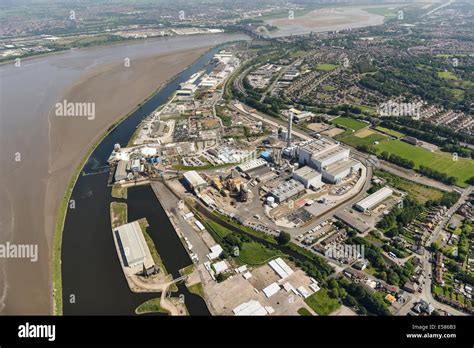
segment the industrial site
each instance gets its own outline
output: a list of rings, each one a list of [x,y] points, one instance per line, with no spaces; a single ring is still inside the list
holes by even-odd
[[[374,156],[367,155],[339,140],[338,135],[347,131],[345,124],[314,122],[321,116],[292,107],[282,110],[280,118],[270,117],[240,101],[228,98],[229,89],[253,88],[263,93],[277,94],[288,93],[303,81],[296,78],[302,73],[301,58],[289,63],[279,59],[275,64],[267,63],[250,70],[243,62],[250,59],[248,53],[237,44],[216,53],[204,70],[199,71],[183,82],[167,102],[149,114],[139,125],[126,146],[115,145],[108,160],[110,167],[109,185],[119,198],[126,196],[127,188],[150,184],[194,264],[182,270],[180,279],[153,276],[153,269],[160,275],[160,267],[147,265],[140,243],[122,238],[119,254],[126,249],[142,256],[141,266],[132,271],[129,266],[125,273],[139,278],[129,285],[133,291],[149,291],[153,286],[166,292],[174,282],[184,281],[189,290],[202,296],[212,314],[223,315],[321,315],[330,314],[355,315],[364,310],[362,305],[349,305],[330,296],[331,290],[326,279],[331,274],[338,274],[336,287],[347,288],[352,283],[361,284],[367,295],[380,302],[380,308],[371,310],[378,314],[418,315],[412,310],[416,304],[429,303],[423,295],[424,278],[422,245],[430,239],[433,227],[425,227],[427,217],[417,217],[422,225],[414,226],[409,238],[393,237],[379,232],[394,213],[413,208],[408,192],[386,172],[380,170],[379,160]],[[378,279],[378,273],[390,267],[407,281],[395,281],[384,275]],[[321,303],[332,304],[334,308],[319,308]],[[242,70],[249,75],[241,80]],[[430,214],[436,214],[440,211],[432,208]],[[291,64],[288,68],[278,64]]]

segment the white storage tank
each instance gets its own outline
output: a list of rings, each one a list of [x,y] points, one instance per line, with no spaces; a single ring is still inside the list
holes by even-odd
[[[267,204],[267,205],[272,206],[275,202],[275,198],[273,196],[269,196],[269,198],[268,196],[266,200]]]

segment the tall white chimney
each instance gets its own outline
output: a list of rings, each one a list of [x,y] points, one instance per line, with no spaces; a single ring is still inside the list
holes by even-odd
[[[288,122],[287,139],[287,147],[290,147],[291,145],[291,136],[292,128],[293,116],[293,112],[291,111],[289,111],[288,118]]]

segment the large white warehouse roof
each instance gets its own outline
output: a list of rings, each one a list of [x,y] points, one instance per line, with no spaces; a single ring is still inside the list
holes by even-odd
[[[384,187],[357,203],[355,207],[359,210],[361,211],[365,211],[372,208],[393,194],[393,190],[387,187]]]
[[[145,247],[143,244],[143,240],[144,240],[142,232],[138,222],[133,222],[117,227],[115,231],[116,236],[122,256],[123,262],[125,266],[132,267],[144,263],[146,254]]]
[[[206,185],[206,181],[195,171],[188,171],[183,174],[184,177],[189,184],[194,187],[198,187],[202,185]]]

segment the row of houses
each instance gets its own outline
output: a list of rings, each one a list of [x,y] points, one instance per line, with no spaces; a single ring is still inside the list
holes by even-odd
[[[435,278],[436,282],[442,285],[444,285],[443,274],[444,260],[444,256],[441,252],[437,252],[435,262]]]

